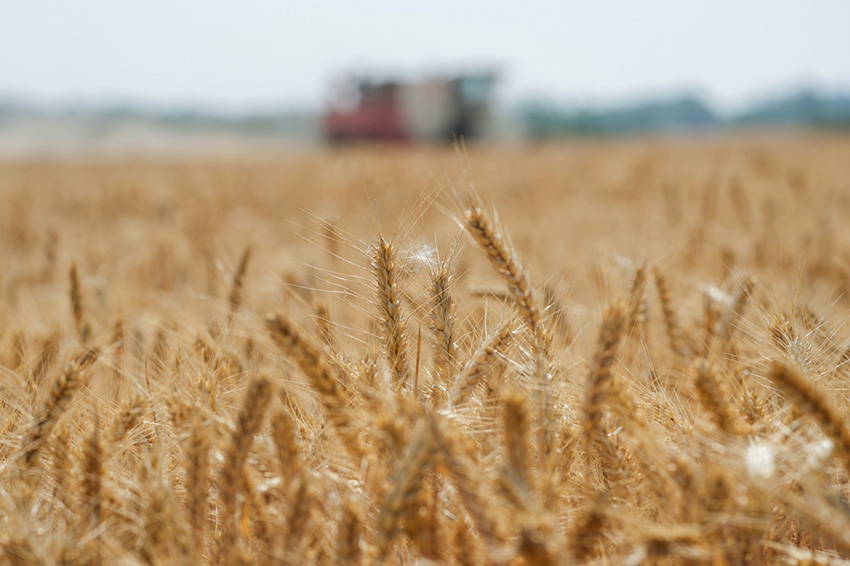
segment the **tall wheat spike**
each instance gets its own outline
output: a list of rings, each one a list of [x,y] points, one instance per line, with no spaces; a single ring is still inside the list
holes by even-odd
[[[401,293],[398,287],[398,273],[397,256],[395,248],[380,235],[374,248],[372,258],[372,266],[377,282],[377,304],[380,313],[387,358],[391,369],[393,385],[397,391],[405,390],[411,386],[407,337],[407,327],[401,304]]]
[[[76,263],[72,263],[69,271],[70,295],[73,317],[76,329],[80,342],[84,344],[88,342],[91,334],[91,327],[85,316],[85,309],[83,301],[83,296]]]
[[[613,380],[612,369],[618,347],[624,328],[626,311],[624,305],[618,302],[607,308],[603,315],[603,319],[596,350],[588,378],[585,405],[585,418],[584,423],[585,443],[588,453],[603,431],[603,410],[611,389]]]
[[[540,434],[539,449],[544,460],[549,464],[550,456],[554,449],[554,434],[552,428],[552,403],[550,383],[551,376],[549,355],[550,337],[543,323],[539,305],[529,281],[512,248],[495,228],[495,224],[482,208],[474,206],[465,211],[463,219],[464,227],[482,251],[484,251],[490,263],[501,276],[506,284],[515,304],[528,325],[533,337],[535,367],[534,374],[538,395],[539,428]]]
[[[228,303],[229,307],[228,314],[228,324],[230,324],[236,312],[243,302],[244,296],[244,281],[248,268],[252,253],[252,248],[249,246],[244,250],[237,268],[233,275],[230,293],[228,296]]]
[[[662,271],[655,265],[653,272],[660,300],[662,312],[670,348],[673,353],[679,360],[686,356],[686,352],[684,348],[681,326],[679,324],[675,309],[672,303],[668,280]]]
[[[452,279],[449,265],[444,261],[430,271],[431,285],[430,292],[431,310],[430,314],[431,328],[435,341],[435,371],[438,381],[444,384],[451,383],[455,373],[457,341],[454,299],[452,293]]]

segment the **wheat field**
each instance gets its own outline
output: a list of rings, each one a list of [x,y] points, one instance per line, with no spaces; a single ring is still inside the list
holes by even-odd
[[[339,149],[242,156],[4,161],[0,166],[0,556],[4,564],[290,564],[295,565],[850,564],[850,316],[850,137],[786,134],[725,138],[580,141],[513,147]]]

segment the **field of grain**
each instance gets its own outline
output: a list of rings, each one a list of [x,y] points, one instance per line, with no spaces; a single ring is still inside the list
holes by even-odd
[[[4,161],[0,165],[0,559],[4,564],[290,564],[295,565],[850,564],[850,223],[850,137],[785,135],[768,137],[568,142],[521,147],[338,149],[245,157]]]

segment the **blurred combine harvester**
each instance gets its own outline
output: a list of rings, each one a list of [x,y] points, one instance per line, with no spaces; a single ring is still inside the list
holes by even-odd
[[[334,100],[325,114],[323,123],[325,139],[332,143],[361,140],[380,140],[402,142],[436,142],[485,137],[490,130],[492,117],[491,96],[496,80],[496,73],[484,72],[426,79],[412,82],[391,80],[377,81],[359,78],[347,79],[335,87]]]

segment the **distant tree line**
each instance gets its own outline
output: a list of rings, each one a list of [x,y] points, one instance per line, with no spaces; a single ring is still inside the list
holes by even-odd
[[[520,114],[528,135],[536,138],[560,135],[614,135],[649,132],[687,132],[763,126],[812,127],[821,128],[850,128],[850,96],[832,96],[810,91],[804,91],[750,106],[743,111],[730,116],[721,116],[703,100],[695,96],[684,96],[646,102],[625,107],[604,109],[583,109],[569,108],[557,103],[533,101],[520,105]]]

